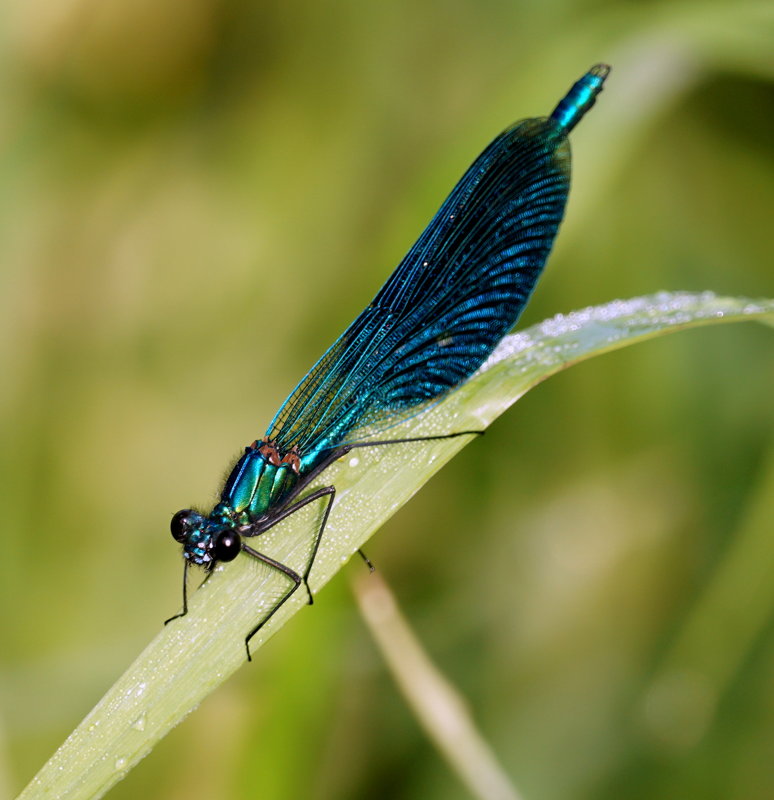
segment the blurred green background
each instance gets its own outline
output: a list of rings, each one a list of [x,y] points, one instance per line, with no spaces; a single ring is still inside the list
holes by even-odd
[[[205,0],[16,0],[0,10],[0,360],[2,543],[0,694],[0,797],[18,792],[179,604],[181,554],[167,533],[169,516],[182,506],[212,502],[231,459],[263,429],[296,381],[377,290],[469,163],[494,135],[517,118],[547,114],[573,81],[597,60],[615,65],[599,105],[573,134],[575,171],[567,217],[551,262],[521,325],[586,305],[668,288],[772,296],[772,211],[774,207],[774,8],[769,2],[515,2],[271,3]],[[530,800],[680,797],[764,799],[774,795],[774,484],[771,330],[744,325],[718,327],[667,338],[595,360],[539,386],[458,458],[380,532],[367,548],[436,662],[469,700],[476,720],[515,783]],[[354,562],[288,628],[153,751],[109,796],[116,798],[466,798],[397,693],[355,609],[347,578],[364,568]]]

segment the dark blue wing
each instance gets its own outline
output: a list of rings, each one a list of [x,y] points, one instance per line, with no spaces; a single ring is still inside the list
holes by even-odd
[[[562,218],[569,188],[570,152],[564,128],[553,119],[529,119],[516,124],[497,137],[467,171],[418,240],[374,299],[305,377],[279,410],[267,433],[284,451],[295,444],[303,454],[353,441],[366,432],[371,435],[418,412],[464,381],[479,367],[518,318],[533,289],[549,253]]]

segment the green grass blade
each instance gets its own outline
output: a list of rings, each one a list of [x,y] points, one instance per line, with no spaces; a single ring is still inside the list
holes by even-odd
[[[402,614],[389,587],[379,574],[368,575],[364,571],[354,584],[353,589],[361,614],[401,693],[428,737],[474,798],[478,800],[522,800],[522,796],[513,785],[492,749],[477,729],[473,716],[464,698],[434,664]]]
[[[288,587],[284,576],[244,557],[220,568],[201,589],[192,593],[188,615],[164,627],[19,796],[25,800],[56,797],[62,800],[99,797],[114,784],[166,734],[245,661],[244,636],[268,611]],[[557,317],[506,338],[485,365],[470,381],[437,406],[391,432],[391,438],[433,435],[458,430],[483,429],[529,389],[564,368],[595,355],[684,328],[717,323],[756,320],[774,325],[774,301],[720,298],[710,294],[665,294],[619,301]],[[470,439],[463,437],[435,442],[356,450],[326,471],[324,480],[337,486],[336,501],[310,581],[316,594],[385,520],[401,506]],[[316,502],[261,536],[261,551],[299,570],[308,557],[313,528],[322,509]],[[253,653],[306,603],[306,593],[299,590],[252,642]]]

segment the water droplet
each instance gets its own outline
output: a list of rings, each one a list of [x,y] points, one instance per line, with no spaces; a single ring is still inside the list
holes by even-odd
[[[353,468],[359,465],[359,459],[357,456],[353,456],[349,461],[349,466]]]
[[[118,757],[115,762],[115,770],[122,770],[126,768],[127,764],[127,759],[124,757]]]
[[[136,719],[132,725],[133,728],[139,731],[144,731],[146,724],[146,716],[144,712]]]

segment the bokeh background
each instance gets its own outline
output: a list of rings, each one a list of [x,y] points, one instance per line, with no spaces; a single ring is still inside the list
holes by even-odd
[[[768,2],[507,2],[275,3],[241,0],[15,0],[0,11],[0,482],[2,541],[0,681],[0,796],[16,793],[179,605],[180,555],[168,533],[169,515],[182,506],[211,502],[231,459],[264,428],[295,382],[372,296],[480,148],[515,118],[547,114],[573,81],[597,60],[615,65],[607,90],[573,136],[575,171],[567,218],[548,269],[521,324],[607,300],[674,288],[771,297],[774,193],[774,12]],[[437,476],[367,547],[433,658],[469,701],[477,722],[515,783],[529,800],[679,797],[762,799],[774,795],[774,500],[772,332],[760,325],[706,328],[603,357],[558,376],[531,393]],[[399,696],[355,608],[348,579],[364,567],[354,562],[301,615],[158,746],[109,796],[116,798],[465,798],[465,792],[429,743]]]

